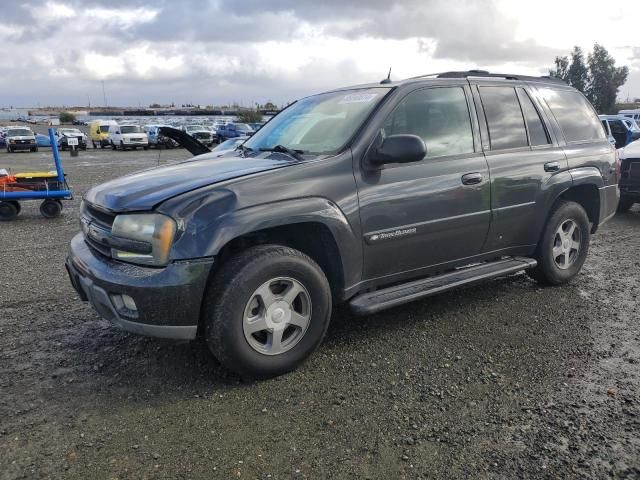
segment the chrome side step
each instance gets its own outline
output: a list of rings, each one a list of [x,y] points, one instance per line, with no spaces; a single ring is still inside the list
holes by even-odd
[[[434,295],[460,286],[515,273],[519,271],[535,267],[538,263],[535,259],[523,257],[509,257],[494,261],[458,269],[444,274],[414,281],[358,295],[350,301],[351,310],[355,313],[362,315],[375,313],[382,310]]]

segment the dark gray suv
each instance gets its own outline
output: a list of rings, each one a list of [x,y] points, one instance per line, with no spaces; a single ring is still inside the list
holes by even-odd
[[[615,213],[619,198],[616,156],[592,107],[580,93],[555,79],[471,71],[448,73],[346,88],[304,98],[287,107],[233,152],[219,159],[208,153],[176,165],[141,172],[94,187],[85,196],[82,207],[82,233],[74,237],[66,264],[73,284],[82,299],[90,301],[100,315],[127,330],[142,334],[179,339],[205,338],[216,358],[243,376],[268,377],[294,369],[320,345],[329,323],[332,306],[346,301],[357,314],[369,314],[469,283],[525,270],[542,284],[560,285],[578,274],[587,256],[590,236]]]

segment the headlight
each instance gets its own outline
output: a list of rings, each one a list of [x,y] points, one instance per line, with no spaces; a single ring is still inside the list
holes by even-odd
[[[119,248],[112,248],[112,257],[127,262],[143,265],[163,266],[168,264],[170,251],[173,242],[176,229],[176,222],[171,218],[161,214],[123,214],[116,217],[112,226],[112,236],[115,244],[120,238]]]

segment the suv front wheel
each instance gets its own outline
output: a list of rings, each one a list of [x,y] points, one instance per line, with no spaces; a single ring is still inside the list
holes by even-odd
[[[540,283],[547,285],[560,285],[568,282],[579,273],[586,259],[588,253],[590,237],[590,228],[588,216],[582,206],[577,203],[569,201],[561,201],[553,211],[546,225],[537,249],[535,257],[538,263],[537,267],[527,272]]]
[[[329,284],[321,268],[310,258],[301,252],[291,248],[273,245],[251,247],[227,261],[216,275],[206,294],[203,318],[207,343],[211,351],[225,367],[247,378],[267,378],[291,371],[303,362],[320,344],[328,328],[332,303]]]

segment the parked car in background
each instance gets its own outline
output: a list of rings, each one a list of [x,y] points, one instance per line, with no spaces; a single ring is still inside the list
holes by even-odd
[[[620,201],[618,207],[618,212],[626,212],[630,210],[635,203],[640,203],[640,140],[636,140],[618,151],[620,164]]]
[[[56,137],[58,146],[62,151],[66,150],[70,148],[68,141],[71,138],[76,139],[78,143],[76,147],[77,149],[86,150],[87,148],[87,138],[85,134],[76,128],[60,128],[56,130]]]
[[[201,335],[221,364],[245,377],[270,377],[295,369],[320,345],[328,329],[334,304],[347,303],[356,314],[367,315],[469,284],[526,270],[539,284],[562,285],[576,278],[587,258],[591,235],[615,214],[619,196],[616,150],[608,143],[595,111],[583,94],[556,79],[487,73],[475,70],[343,88],[304,98],[284,109],[239,148],[217,159],[212,152],[175,165],[143,171],[90,188],[81,205],[81,232],[73,238],[66,263],[71,282],[82,300],[91,302],[98,314],[124,329],[141,334],[185,340]]]
[[[35,135],[36,141],[36,145],[39,147],[51,147],[51,144],[50,137],[47,135],[36,133]]]
[[[618,115],[621,115],[627,118],[631,119],[636,122],[637,125],[640,126],[640,109],[623,109],[618,112]]]
[[[640,126],[633,120],[629,118],[625,117],[620,117],[622,120],[632,133],[632,137],[633,141],[640,139]]]
[[[159,132],[160,127],[165,127],[168,125],[145,125],[143,128],[148,137],[149,145],[159,149],[166,149],[175,148],[179,146],[177,142]]]
[[[612,137],[615,141],[615,148],[623,148],[633,140],[633,132],[623,120],[623,119],[616,115],[600,115],[599,118],[610,140]]]
[[[139,125],[131,124],[126,124],[120,125],[116,124],[109,126],[109,138],[111,146],[114,150],[118,149],[125,150],[130,149],[134,150],[138,148],[142,148],[147,151],[149,147],[149,141],[147,135]]]
[[[30,128],[21,126],[11,126],[13,127],[8,127],[5,139],[6,139],[6,147],[8,154],[17,151],[27,151],[37,152],[38,150],[35,134]]]
[[[222,127],[217,130],[218,134],[218,141],[222,142],[228,139],[243,136],[249,136],[253,135],[254,131],[248,124],[242,123],[229,123]]]
[[[187,125],[182,129],[188,134],[199,141],[206,146],[211,147],[215,142],[215,138],[212,133],[211,130],[201,125]]]
[[[216,157],[220,157],[229,153],[236,149],[240,145],[244,143],[250,137],[246,136],[242,136],[226,140],[215,147],[212,151]]]
[[[256,132],[266,123],[264,122],[258,122],[256,123],[248,123],[249,127],[255,132]]]
[[[113,125],[117,125],[117,122],[110,120],[95,120],[89,123],[89,137],[91,141],[93,148],[96,149],[98,145],[102,149],[111,144],[109,136],[109,128]]]

